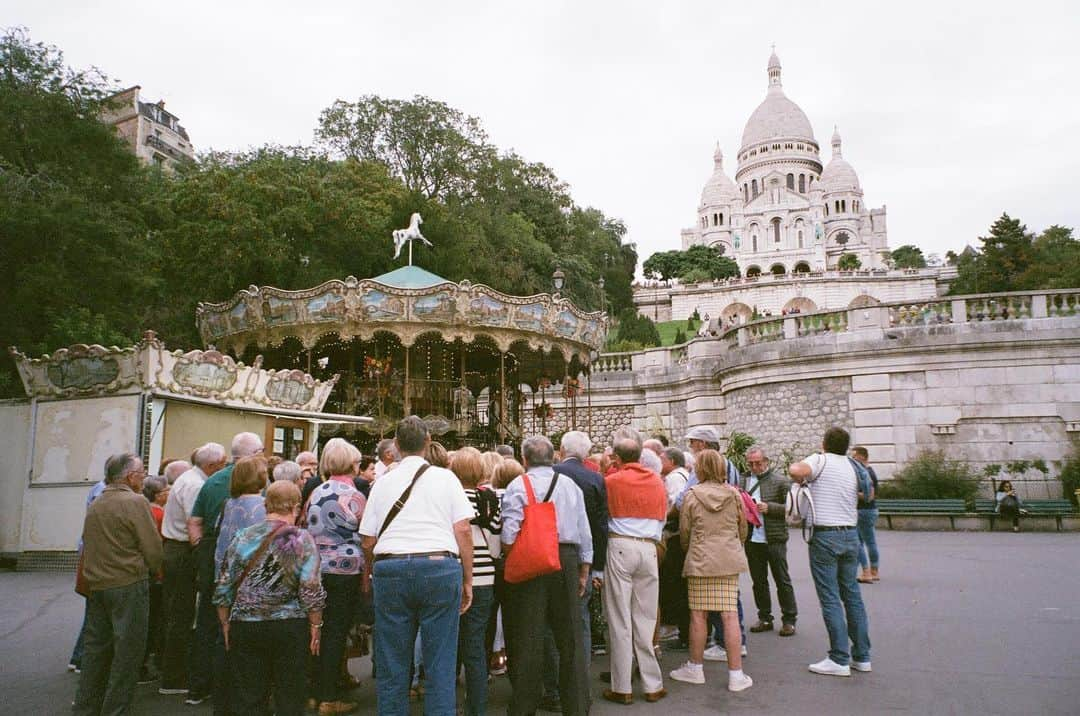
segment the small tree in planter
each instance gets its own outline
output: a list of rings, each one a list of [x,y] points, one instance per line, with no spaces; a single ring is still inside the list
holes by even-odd
[[[1080,441],[1073,440],[1071,452],[1062,463],[1059,475],[1062,485],[1063,497],[1070,500],[1075,507],[1080,507]]]

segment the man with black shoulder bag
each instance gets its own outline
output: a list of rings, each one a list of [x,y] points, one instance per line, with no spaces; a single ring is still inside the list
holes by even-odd
[[[430,713],[453,713],[455,709],[455,687],[459,618],[471,606],[473,545],[471,524],[475,511],[458,479],[449,470],[430,465],[423,456],[430,442],[429,430],[418,416],[408,416],[398,424],[394,441],[401,460],[373,484],[359,527],[371,580],[375,618],[374,645],[378,709],[379,714],[398,713],[407,708],[413,649],[419,629],[426,680],[425,707]]]

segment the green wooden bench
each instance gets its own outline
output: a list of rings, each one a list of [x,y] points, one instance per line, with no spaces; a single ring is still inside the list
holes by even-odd
[[[1064,499],[1049,499],[1045,500],[1024,500],[1023,507],[1027,512],[1026,517],[1049,517],[1054,518],[1058,530],[1062,529],[1062,517],[1073,515],[1076,511],[1071,502]],[[974,501],[976,514],[989,516],[992,530],[994,521],[998,515],[996,511],[996,500],[992,498],[979,498]]]
[[[889,530],[893,528],[892,521],[892,516],[919,517],[945,516],[949,518],[950,528],[955,528],[954,517],[965,514],[967,510],[964,501],[960,499],[877,499],[876,504],[879,511],[879,515],[886,518]]]

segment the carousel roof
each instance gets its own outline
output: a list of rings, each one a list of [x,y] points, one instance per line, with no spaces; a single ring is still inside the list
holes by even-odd
[[[204,343],[241,355],[248,346],[278,345],[288,338],[298,339],[305,348],[313,348],[321,338],[334,334],[343,339],[371,340],[377,332],[388,332],[398,337],[403,345],[410,346],[424,333],[439,333],[444,341],[472,343],[479,335],[488,338],[504,353],[516,343],[524,342],[532,349],[546,352],[557,351],[567,359],[574,355],[587,364],[589,353],[602,347],[607,329],[606,313],[582,311],[567,299],[556,295],[511,296],[469,281],[455,283],[416,266],[405,266],[372,279],[331,280],[310,289],[290,291],[268,286],[252,286],[238,292],[231,300],[220,303],[200,303],[195,311],[198,327]]]
[[[376,277],[371,280],[393,288],[412,289],[430,288],[442,284],[452,282],[417,266],[404,266]]]

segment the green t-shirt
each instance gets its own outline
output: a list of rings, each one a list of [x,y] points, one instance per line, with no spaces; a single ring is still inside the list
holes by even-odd
[[[198,493],[192,509],[192,517],[202,518],[204,534],[215,533],[218,520],[225,502],[230,497],[231,483],[231,475],[235,464],[228,464],[207,479]]]

